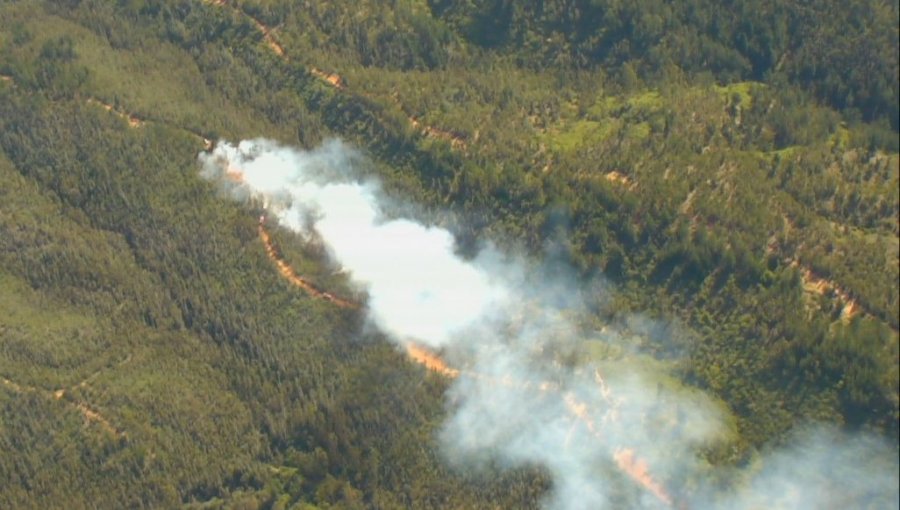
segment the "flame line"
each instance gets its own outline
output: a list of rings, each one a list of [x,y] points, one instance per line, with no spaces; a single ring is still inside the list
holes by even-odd
[[[620,446],[615,449],[613,456],[616,466],[636,483],[650,493],[667,506],[672,506],[673,500],[661,483],[655,480],[646,461],[638,457],[634,449]],[[406,347],[408,357],[429,369],[453,379],[463,374],[497,384],[535,390],[533,384],[517,382],[512,380],[491,378],[469,371],[463,372],[449,366],[436,354],[419,345],[408,343]],[[581,423],[594,438],[602,439],[602,435],[595,422],[588,413],[588,405],[580,400],[571,392],[567,392],[561,396],[569,413],[576,420],[567,435],[567,442],[573,433],[576,424]],[[595,374],[601,387],[601,393],[605,400],[614,402],[611,397],[611,391],[600,376],[599,372]],[[560,391],[560,387],[548,382],[542,382],[535,387],[540,392]],[[614,407],[606,417],[616,420]]]
[[[301,277],[278,255],[270,235],[264,227],[265,216],[261,216],[258,225],[258,232],[268,258],[274,263],[280,274],[292,284],[314,297],[329,301],[339,307],[347,309],[360,309],[359,304],[335,296],[319,289]],[[406,342],[405,347],[408,358],[430,370],[453,380],[464,375],[497,384],[532,389],[534,385],[506,379],[498,379],[469,371],[464,372],[447,364],[440,356],[426,348],[413,342]],[[614,452],[613,459],[620,470],[660,501],[668,506],[672,506],[672,499],[663,486],[653,478],[645,461],[638,457],[632,448],[619,447]],[[589,415],[587,404],[578,400],[571,392],[563,394],[562,398],[570,415],[577,419],[570,434],[574,431],[574,426],[580,423],[596,438],[600,438],[601,434],[594,421]],[[611,391],[597,371],[595,376],[605,400],[612,401]],[[555,385],[545,381],[533,388],[543,393],[560,389]],[[230,179],[242,180],[242,174],[237,170],[232,172],[226,172]]]
[[[360,309],[359,304],[321,290],[297,274],[277,253],[270,235],[264,228],[264,215],[258,223],[258,233],[268,257],[275,265],[281,275],[293,285],[302,289],[313,297],[325,300],[345,309]],[[635,481],[668,506],[672,504],[671,498],[662,486],[651,477],[646,463],[635,455],[634,450],[627,448],[618,448],[613,455],[618,467]],[[448,366],[439,356],[412,342],[405,344],[408,358],[431,370],[452,379],[458,378],[462,373],[459,369]],[[422,131],[425,135],[449,141],[454,148],[465,148],[465,141],[459,135],[422,124],[411,115],[408,119],[413,127]],[[599,436],[593,421],[587,414],[586,405],[575,400],[573,395],[568,394],[563,397],[571,414],[580,420],[595,437]],[[88,421],[93,421],[112,434],[119,437],[124,435],[99,413],[82,402],[69,402],[81,412]],[[250,18],[261,32],[267,45],[279,57],[287,59],[286,51],[273,37],[269,28],[254,17],[233,6],[229,6]],[[132,114],[117,110],[111,105],[90,97],[87,102],[96,104],[108,111],[127,120],[131,127],[141,127],[146,121]],[[339,75],[311,67],[310,73],[338,90],[345,90],[346,86]],[[3,377],[0,382],[18,392],[38,390],[30,387],[25,388]],[[202,139],[207,150],[211,149],[212,141],[196,132],[188,132]],[[65,393],[64,388],[50,393],[55,400],[61,400]],[[206,0],[217,6],[228,5],[224,0]],[[543,382],[538,388],[542,391],[548,391],[552,386]],[[228,178],[239,181],[241,176],[226,172]],[[14,83],[11,77],[0,74],[0,80]],[[486,379],[479,374],[466,372],[466,375]],[[603,384],[603,396],[608,395],[609,389]],[[512,384],[512,381],[498,381],[504,384]],[[525,387],[530,385],[518,384]],[[568,436],[574,431],[573,427]]]
[[[293,285],[302,289],[312,296],[316,298],[322,299],[330,302],[341,308],[348,309],[357,309],[361,306],[354,302],[338,297],[326,291],[321,290],[307,280],[299,276],[288,263],[283,260],[278,254],[271,237],[264,226],[265,216],[261,216],[258,225],[258,235],[263,244],[267,256],[275,265],[281,275]]]

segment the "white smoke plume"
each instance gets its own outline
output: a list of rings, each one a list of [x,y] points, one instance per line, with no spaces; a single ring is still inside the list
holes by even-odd
[[[460,371],[447,395],[449,416],[438,437],[447,461],[466,470],[497,463],[511,467],[541,465],[552,477],[553,487],[544,503],[547,508],[562,510],[614,508],[846,508],[873,501],[897,508],[897,464],[895,456],[878,465],[879,471],[872,474],[871,442],[812,439],[762,458],[755,472],[738,472],[724,488],[706,481],[710,469],[697,452],[728,433],[729,419],[722,406],[699,392],[664,384],[631,364],[584,363],[585,337],[598,338],[597,332],[585,331],[583,305],[570,274],[557,270],[546,272],[524,258],[501,253],[489,247],[469,260],[458,255],[452,233],[408,218],[396,218],[397,203],[386,199],[378,182],[359,173],[360,155],[337,140],[312,151],[299,151],[260,138],[233,145],[220,142],[211,152],[200,154],[203,176],[219,182],[236,198],[257,197],[279,223],[323,243],[331,257],[368,296],[366,311],[372,324],[402,346],[412,341],[439,351]],[[835,485],[834,473],[840,473],[847,487],[841,500],[822,500]],[[824,470],[815,464],[827,461],[843,462],[841,470]],[[614,330],[599,336],[611,345],[622,339]]]

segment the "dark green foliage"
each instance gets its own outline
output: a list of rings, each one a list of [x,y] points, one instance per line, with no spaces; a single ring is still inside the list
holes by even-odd
[[[784,0],[717,2],[705,0],[691,0],[678,2],[570,0],[536,1],[483,0],[475,2],[430,1],[435,14],[457,28],[472,42],[489,48],[501,47],[517,55],[525,65],[623,66],[624,73],[636,66],[649,76],[665,76],[666,66],[675,65],[691,73],[710,71],[721,82],[764,79],[781,74],[813,92],[818,97],[837,108],[855,110],[868,120],[885,119],[897,131],[900,114],[898,110],[898,9],[896,2],[862,0],[849,3],[826,0],[807,2]]]
[[[228,202],[196,174],[201,138],[266,136],[307,147],[336,134],[364,149],[389,191],[418,202],[423,219],[451,223],[463,250],[472,254],[485,239],[539,258],[551,248],[587,279],[602,273],[619,285],[596,306],[604,321],[637,311],[681,324],[690,334],[644,338],[639,347],[662,358],[682,354],[678,376],[721,397],[737,416],[741,438],[709,456],[714,463],[730,463],[809,418],[871,428],[896,438],[898,418],[898,212],[896,3],[769,2],[462,2],[240,1],[224,7],[182,0],[153,2],[84,0],[79,2],[7,2],[0,6],[0,72],[13,80],[0,82],[0,302],[13,312],[0,317],[0,376],[18,386],[0,382],[0,507],[106,507],[421,508],[534,508],[550,483],[537,468],[474,478],[445,468],[433,442],[446,381],[409,364],[383,339],[362,336],[361,316],[304,295],[277,276],[258,241],[252,206]],[[283,230],[273,229],[280,251],[297,271],[330,289],[352,294],[314,250]],[[464,149],[410,127],[410,117],[463,139]],[[340,73],[349,87],[339,91],[310,75],[309,65]],[[257,21],[270,27],[289,57],[281,59],[267,47]],[[88,98],[147,120],[138,129]],[[79,403],[97,411],[123,436],[85,417]],[[849,321],[840,317],[847,298],[862,310]]]

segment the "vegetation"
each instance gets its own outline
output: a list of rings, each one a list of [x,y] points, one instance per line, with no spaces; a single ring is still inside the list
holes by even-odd
[[[226,201],[196,175],[196,156],[207,139],[265,136],[308,147],[337,134],[367,150],[389,189],[422,204],[431,219],[452,210],[460,243],[469,248],[486,238],[539,255],[549,240],[563,239],[568,259],[586,276],[603,274],[617,285],[612,301],[594,320],[614,322],[636,310],[685,326],[686,335],[641,335],[635,341],[647,357],[671,359],[679,381],[716,394],[736,416],[734,447],[711,455],[712,463],[733,464],[802,421],[817,419],[898,437],[899,196],[897,2],[715,2],[507,1],[233,1],[36,1],[0,2],[0,101],[0,374],[0,507],[466,508],[533,508],[549,484],[539,469],[470,477],[443,466],[431,439],[442,418],[443,379],[409,363],[381,338],[360,338],[359,315],[297,292],[278,277],[257,238],[253,213]],[[277,242],[296,269],[340,290],[344,283],[300,240],[276,230]],[[312,69],[341,75],[342,88],[318,78]]]

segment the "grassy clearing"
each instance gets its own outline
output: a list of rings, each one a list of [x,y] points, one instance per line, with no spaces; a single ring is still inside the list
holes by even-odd
[[[619,130],[619,123],[615,118],[605,122],[601,122],[589,120],[579,120],[568,125],[561,131],[549,133],[546,137],[549,146],[555,151],[561,153],[569,153],[589,144],[603,142]]]
[[[564,154],[574,152],[589,145],[603,143],[624,130],[624,139],[630,141],[642,141],[650,137],[665,104],[663,99],[658,91],[652,90],[625,97],[613,96],[601,96],[580,114],[576,112],[577,108],[573,103],[569,109],[565,120],[555,129],[550,129],[545,136],[546,143],[555,152]]]
[[[744,82],[738,82],[725,85],[715,85],[713,88],[715,92],[719,94],[726,103],[736,99],[738,104],[743,108],[748,109],[752,107],[753,103],[753,94],[755,90],[766,86],[766,85],[758,82],[746,81]]]

